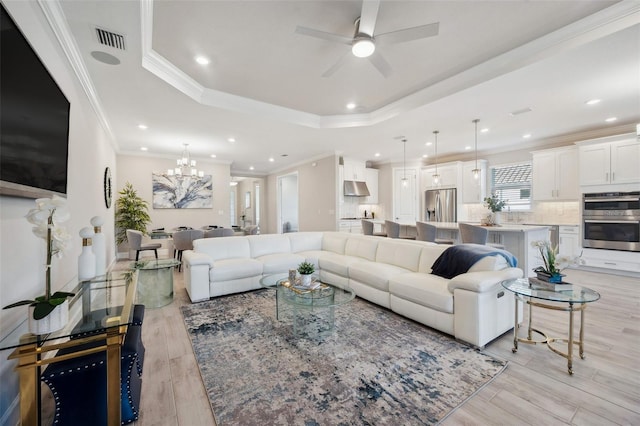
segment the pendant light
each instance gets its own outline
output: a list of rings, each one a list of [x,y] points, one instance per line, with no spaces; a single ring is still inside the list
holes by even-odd
[[[184,144],[184,149],[180,157],[176,160],[177,166],[175,169],[168,169],[167,174],[169,176],[176,176],[181,177],[185,176],[200,177],[204,177],[204,172],[196,170],[196,161],[191,159],[190,153],[188,149],[189,144]]]
[[[406,144],[407,140],[406,138],[402,138],[403,146],[403,177],[401,181],[403,187],[407,187],[408,185],[408,180],[406,174]]]
[[[433,132],[435,136],[435,173],[432,175],[433,181],[434,186],[438,186],[440,182],[440,175],[438,174],[437,165],[437,138],[439,131],[437,131],[437,130]]]
[[[478,180],[480,176],[481,171],[478,167],[477,158],[477,152],[478,154],[477,147],[477,143],[478,129],[477,131],[479,119],[474,119],[473,122],[475,125],[475,167],[472,171],[473,177],[476,180]]]

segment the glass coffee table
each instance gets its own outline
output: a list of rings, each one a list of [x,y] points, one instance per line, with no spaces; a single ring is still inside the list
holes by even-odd
[[[545,343],[550,350],[568,360],[568,373],[573,375],[572,362],[574,344],[579,346],[579,355],[584,360],[584,316],[587,303],[597,301],[600,297],[599,293],[587,288],[573,284],[569,290],[556,291],[541,287],[525,278],[515,280],[501,282],[503,287],[513,293],[516,299],[515,308],[514,341],[513,353],[518,351],[518,342],[532,344]],[[553,310],[569,312],[569,327],[568,338],[553,338],[532,326],[532,306]],[[518,300],[529,305],[528,318],[527,337],[519,337],[518,310]],[[574,325],[573,316],[574,311],[580,311],[580,319],[579,340],[575,340],[573,332]],[[567,352],[563,352],[551,345],[556,342],[567,342]],[[538,335],[538,339],[534,339],[534,333]]]
[[[263,287],[276,289],[276,319],[281,320],[291,311],[294,336],[299,337],[322,337],[333,332],[335,324],[335,308],[354,300],[355,294],[351,288],[340,288],[320,281],[317,274],[313,274],[312,288],[302,286],[297,282],[291,283],[287,273],[282,273],[264,276],[260,282]]]

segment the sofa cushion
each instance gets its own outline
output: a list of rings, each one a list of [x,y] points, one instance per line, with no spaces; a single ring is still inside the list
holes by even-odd
[[[419,263],[422,251],[422,247],[420,245],[408,242],[382,240],[378,245],[378,249],[376,254],[375,261],[381,263],[392,265],[414,272],[418,271]]]
[[[253,259],[228,259],[214,261],[214,265],[209,272],[209,278],[210,282],[225,281],[250,277],[261,275],[263,271],[263,262]],[[237,237],[228,237],[232,239]]]
[[[392,277],[409,272],[409,270],[393,265],[382,263],[371,262],[362,260],[349,266],[348,271],[350,279],[367,285],[368,286],[387,292],[389,291],[389,281]]]
[[[348,270],[349,266],[355,263],[364,261],[360,258],[351,256],[341,255],[330,252],[323,252],[318,261],[320,269],[328,271],[344,277],[348,277]]]
[[[250,258],[251,254],[249,242],[246,238],[230,237],[221,237],[217,238],[210,238],[193,240],[194,252],[203,253],[211,257],[213,261],[225,259],[238,258]]]
[[[268,234],[266,235],[252,235],[246,237],[250,246],[251,257],[255,259],[265,255],[280,253],[291,253],[291,247],[290,240],[285,235],[273,234]]]
[[[259,258],[255,258],[263,263],[263,269],[262,273],[266,275],[271,274],[286,272],[290,269],[297,269],[299,264],[305,261],[305,257],[299,254],[291,253],[279,253],[277,254],[273,254],[257,257]]]
[[[431,268],[433,264],[447,247],[451,247],[449,245],[441,244],[440,245],[428,246],[422,248],[418,272],[431,273]]]
[[[286,233],[287,238],[289,238],[291,247],[291,252],[296,253],[304,251],[321,250],[322,248],[323,232],[298,232],[296,233]]]
[[[359,257],[371,261],[375,261],[378,244],[382,238],[370,236],[357,236],[353,235],[347,241],[345,247],[345,254],[350,256]]]
[[[322,243],[322,250],[324,251],[331,252],[342,255],[345,254],[345,246],[347,241],[349,237],[349,234],[340,232],[325,232],[323,236]]]
[[[390,293],[402,299],[446,313],[453,313],[454,305],[454,301],[453,294],[449,291],[447,287],[449,280],[435,275],[416,272],[412,272],[396,276],[390,279],[389,284],[389,289]]]

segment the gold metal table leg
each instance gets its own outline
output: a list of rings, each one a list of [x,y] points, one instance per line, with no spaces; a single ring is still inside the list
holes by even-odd
[[[516,353],[518,349],[518,336],[519,332],[518,313],[518,303],[519,299],[517,295],[518,294],[514,294],[515,300],[515,309],[514,330],[514,339],[512,353]]]
[[[106,353],[107,387],[107,422],[108,426],[119,426],[121,423],[120,375],[121,364],[120,360],[121,356],[121,336],[118,327],[113,327],[108,330],[106,342],[107,346]]]
[[[571,376],[573,373],[572,366],[573,344],[573,320],[574,314],[573,303],[569,303],[569,326],[568,349],[567,357],[568,361],[568,372]]]
[[[38,359],[37,344],[33,344],[24,346],[18,348],[18,367],[29,366],[25,368],[19,368],[20,398],[20,404],[21,422],[22,426],[36,426],[40,424],[39,395],[37,386],[39,386]]]
[[[580,313],[580,337],[579,350],[579,354],[581,359],[585,359],[584,352],[584,313],[586,308],[586,304],[582,309]]]

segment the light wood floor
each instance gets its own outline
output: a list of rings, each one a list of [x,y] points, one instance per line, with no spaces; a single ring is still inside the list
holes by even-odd
[[[586,314],[586,360],[574,356],[574,375],[567,375],[567,360],[551,352],[546,346],[520,344],[518,353],[512,353],[513,333],[507,333],[487,346],[484,352],[509,361],[507,368],[500,376],[467,401],[444,421],[443,425],[543,425],[564,424],[587,425],[640,425],[640,280],[631,278],[572,270],[567,270],[567,281],[578,283],[600,292],[602,298],[588,307]],[[146,349],[140,418],[135,425],[181,425],[185,426],[216,425],[179,309],[184,304],[189,303],[180,272],[175,273],[175,302],[165,307],[146,311],[143,329],[143,339]],[[533,308],[537,327],[558,336],[567,334],[568,314]]]

